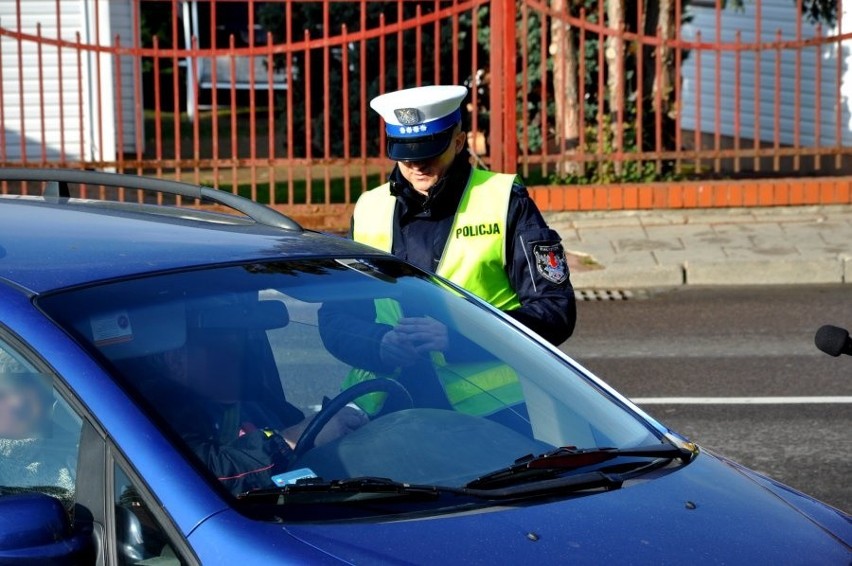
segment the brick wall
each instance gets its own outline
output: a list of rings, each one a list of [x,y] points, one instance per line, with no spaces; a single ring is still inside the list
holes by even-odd
[[[759,179],[754,180],[673,182],[587,186],[539,186],[529,187],[532,197],[542,211],[665,209],[766,206],[852,204],[852,177]]]
[[[676,182],[590,186],[533,186],[529,188],[532,197],[543,212],[556,212],[578,210],[587,211],[745,207],[809,205],[852,204],[852,176],[845,177],[762,179],[756,180]],[[307,228],[338,233],[348,233],[353,205],[340,204],[336,205],[274,205]]]

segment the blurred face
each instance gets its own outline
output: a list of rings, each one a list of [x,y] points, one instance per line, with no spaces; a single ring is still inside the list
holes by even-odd
[[[30,438],[36,434],[46,415],[46,408],[42,398],[36,388],[25,386],[4,386],[0,387],[0,438],[13,439],[19,439]]]
[[[466,135],[457,128],[454,132],[452,141],[446,151],[440,155],[430,159],[421,161],[402,161],[398,162],[401,174],[412,186],[416,191],[424,196],[428,195],[428,191],[444,176],[456,157],[463,149]]]

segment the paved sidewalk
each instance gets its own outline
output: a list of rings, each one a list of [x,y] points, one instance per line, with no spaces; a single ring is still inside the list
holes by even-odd
[[[701,285],[795,284],[852,282],[852,205],[827,206],[680,210],[662,211],[570,212],[544,214],[547,221],[561,235],[572,266],[572,281],[576,289],[620,289],[662,287],[686,284]]]

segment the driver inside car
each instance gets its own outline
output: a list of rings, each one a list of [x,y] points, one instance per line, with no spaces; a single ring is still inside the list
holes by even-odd
[[[281,398],[277,400],[262,388],[253,371],[249,333],[234,329],[189,328],[185,345],[160,354],[160,391],[155,392],[148,386],[146,393],[195,454],[231,492],[237,494],[252,490],[273,487],[273,477],[288,470],[293,461],[293,448],[312,418],[304,418],[301,411]],[[365,424],[368,419],[364,412],[346,406],[316,436],[315,444],[320,445],[345,435]]]

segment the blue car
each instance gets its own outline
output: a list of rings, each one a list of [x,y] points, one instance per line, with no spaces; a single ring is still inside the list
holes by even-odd
[[[0,170],[5,189],[0,206],[0,562],[126,564],[407,563],[430,564],[483,563],[608,563],[849,564],[852,559],[851,516],[699,447],[662,425],[572,360],[517,323],[449,282],[352,241],[306,230],[275,211],[221,191],[155,179],[79,171]],[[126,203],[109,198],[120,190]]]

